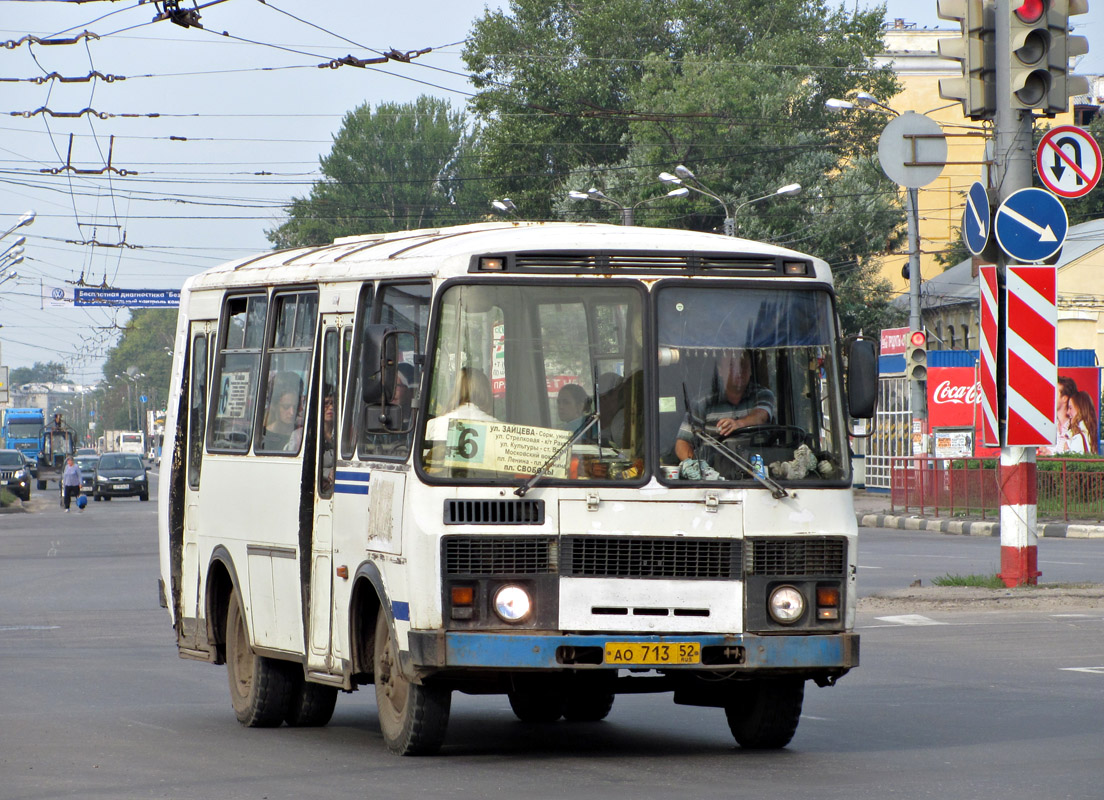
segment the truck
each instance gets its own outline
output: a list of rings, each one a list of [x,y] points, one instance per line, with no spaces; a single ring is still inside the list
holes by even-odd
[[[36,481],[38,490],[45,490],[49,480],[56,480],[60,484],[67,458],[75,454],[76,434],[64,421],[62,414],[54,414],[50,424],[43,429],[37,457],[37,470]]]
[[[2,429],[3,449],[17,449],[23,453],[32,467],[32,476],[37,472],[37,455],[41,447],[42,436],[45,426],[46,418],[45,411],[40,408],[9,408],[4,411]]]
[[[123,453],[132,453],[144,456],[145,452],[144,435],[140,432],[108,429],[100,439],[99,448],[102,453],[116,452]]]

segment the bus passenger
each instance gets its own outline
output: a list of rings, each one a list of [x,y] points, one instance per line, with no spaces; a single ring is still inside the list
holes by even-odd
[[[577,384],[565,384],[559,391],[557,398],[557,413],[561,429],[576,432],[586,422],[585,417],[590,407],[590,399],[585,389]]]
[[[266,421],[262,449],[266,451],[278,451],[286,449],[297,426],[297,416],[300,404],[301,382],[297,376],[291,373],[281,373],[275,378],[266,417]]]

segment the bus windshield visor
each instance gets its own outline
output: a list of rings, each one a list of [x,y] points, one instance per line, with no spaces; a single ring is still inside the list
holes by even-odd
[[[566,284],[453,285],[442,294],[427,401],[421,467],[432,477],[513,483],[528,481],[541,472],[540,480],[638,482],[644,479],[643,294],[639,286],[589,281]]]
[[[849,478],[849,463],[838,383],[832,306],[825,292],[682,285],[660,287],[656,294],[658,362],[658,433],[662,478],[669,481],[754,481],[753,472],[783,484],[794,481],[837,481]]]

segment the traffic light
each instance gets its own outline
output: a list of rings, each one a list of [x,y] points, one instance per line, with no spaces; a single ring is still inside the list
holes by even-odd
[[[927,362],[926,333],[921,329],[910,333],[905,355],[906,361],[905,371],[907,379],[921,381],[926,380]]]
[[[1069,58],[1088,53],[1087,39],[1081,36],[1072,36],[1068,34],[1070,16],[1087,12],[1087,0],[1011,0],[1009,58],[1011,85],[1011,108],[1023,110],[1040,110],[1049,117],[1067,111],[1069,95],[1086,94],[1089,89],[1087,79],[1069,74]]]
[[[993,119],[996,107],[995,76],[994,5],[980,0],[938,0],[937,11],[940,18],[960,22],[961,33],[958,37],[938,39],[937,43],[939,55],[946,59],[961,62],[962,77],[939,79],[939,94],[941,98],[961,101],[964,115],[974,120]]]

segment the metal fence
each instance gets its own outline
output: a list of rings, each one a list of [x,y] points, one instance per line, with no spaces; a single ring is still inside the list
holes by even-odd
[[[922,514],[932,513],[936,516],[998,517],[1000,504],[999,474],[996,460],[967,459],[948,460],[917,456],[890,459],[890,496],[892,512],[917,510]],[[1098,459],[1039,458],[1037,473],[1037,514],[1040,519],[1104,520],[1104,470],[1104,462]]]

